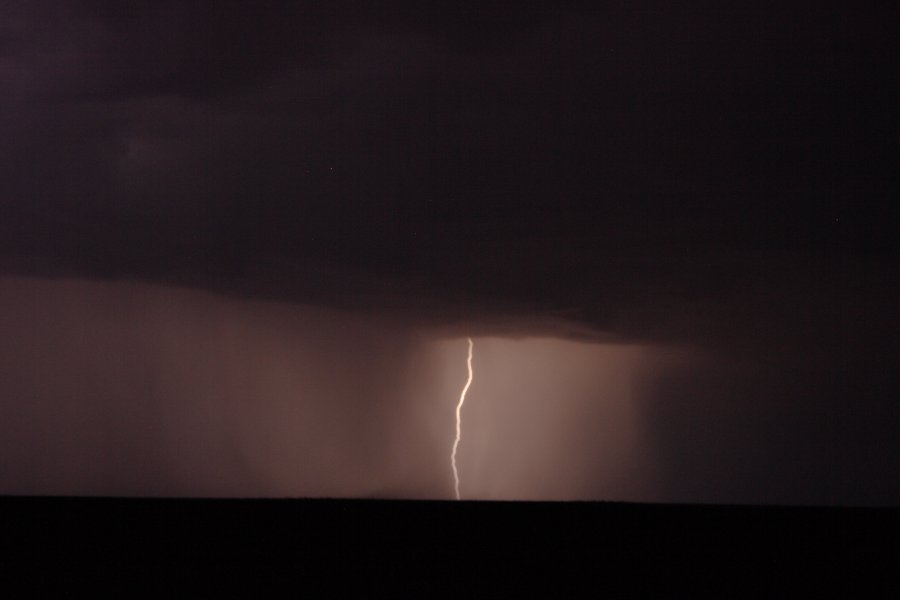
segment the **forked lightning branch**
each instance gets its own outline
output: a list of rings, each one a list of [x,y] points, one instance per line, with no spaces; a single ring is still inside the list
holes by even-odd
[[[461,437],[461,410],[464,404],[465,398],[473,379],[472,361],[473,355],[473,340],[467,337],[468,343],[468,355],[467,360],[468,378],[461,392],[456,409],[456,435],[451,454],[451,464],[453,472],[455,485],[455,496],[458,501],[460,498],[459,484],[460,486],[459,476],[456,461],[456,456]]]

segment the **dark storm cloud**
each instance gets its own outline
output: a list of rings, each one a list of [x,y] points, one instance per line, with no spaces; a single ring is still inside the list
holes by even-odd
[[[893,199],[896,147],[890,11],[764,9],[689,10],[658,3],[596,7],[571,3],[507,7],[488,2],[473,10],[431,2],[381,11],[351,3],[128,2],[3,2],[0,9],[0,263],[3,273],[127,280],[204,289],[252,299],[277,299],[402,318],[455,334],[522,336],[539,333],[571,338],[683,344],[720,354],[722,371],[696,369],[667,391],[647,391],[647,411],[670,426],[660,437],[675,459],[695,456],[686,421],[660,417],[682,404],[687,416],[705,407],[738,406],[722,419],[739,424],[758,394],[804,408],[822,403],[825,426],[811,425],[773,399],[751,429],[774,437],[788,421],[801,441],[774,445],[786,452],[807,442],[807,458],[843,437],[852,466],[869,461],[883,436],[884,398],[897,397],[897,380],[879,376],[897,362],[896,204]],[[845,402],[859,402],[860,420],[840,429]],[[841,371],[846,398],[820,382]],[[799,461],[818,477],[833,460]],[[688,482],[672,489],[689,496],[698,489]],[[705,439],[722,446],[726,428]],[[687,461],[701,474],[710,463]],[[885,452],[896,464],[896,443]],[[785,467],[782,480],[801,472]]]
[[[658,7],[584,12],[571,7],[517,11],[420,8],[378,14],[343,6],[316,9],[292,3],[267,3],[252,9],[237,3],[163,3],[119,7],[119,3],[19,4],[4,28],[3,99],[4,210],[7,256],[39,258],[88,274],[178,278],[203,285],[213,272],[233,287],[261,265],[309,261],[339,265],[405,281],[417,289],[559,308],[579,287],[598,297],[597,270],[614,271],[621,285],[642,285],[662,269],[688,280],[696,256],[713,254],[711,271],[729,271],[761,250],[884,252],[890,239],[888,181],[891,93],[878,74],[887,59],[887,34],[874,14],[810,15],[753,12],[683,14]]]

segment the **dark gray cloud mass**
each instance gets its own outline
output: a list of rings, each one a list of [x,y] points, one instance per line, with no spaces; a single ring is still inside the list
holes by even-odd
[[[531,423],[556,424],[547,444],[507,458],[484,437],[473,492],[483,497],[618,497],[657,500],[896,504],[898,361],[895,71],[890,9],[684,8],[662,3],[481,3],[477,9],[430,2],[378,10],[354,2],[2,2],[0,8],[0,261],[4,326],[3,405],[7,454],[1,491],[446,496],[442,410],[413,398],[452,396],[453,382],[435,392],[422,373],[449,378],[443,344],[471,334],[496,357],[502,347],[524,365],[538,356],[562,365],[572,343],[598,365],[622,360],[629,393],[586,384],[589,368],[571,372],[568,399],[538,405],[516,434],[504,417],[513,405],[513,383],[485,382],[497,400],[484,406],[483,436],[502,422],[510,454]],[[607,418],[635,434],[620,443],[585,425]],[[303,381],[320,390],[319,399],[291,403]],[[496,358],[491,364],[517,382],[526,372]],[[525,459],[543,470],[517,479],[513,467]],[[290,375],[297,352],[314,365]],[[635,477],[615,475],[609,455]],[[528,339],[557,339],[552,350]],[[116,307],[105,318],[95,301]],[[221,408],[221,420],[198,424]],[[88,413],[82,430],[70,423]],[[287,442],[295,426],[299,447]]]

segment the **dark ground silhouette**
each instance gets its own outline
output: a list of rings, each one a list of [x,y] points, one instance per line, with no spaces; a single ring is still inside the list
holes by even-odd
[[[50,584],[67,594],[78,591],[86,578],[92,591],[98,583],[129,594],[159,588],[161,593],[179,595],[188,584],[200,584],[206,596],[213,590],[232,592],[236,583],[249,583],[265,596],[281,589],[301,595],[315,588],[320,595],[396,595],[423,597],[453,593],[461,597],[489,597],[538,593],[538,597],[596,596],[615,589],[617,598],[700,587],[724,596],[781,597],[787,595],[786,581],[796,582],[808,593],[813,586],[850,592],[865,584],[880,598],[896,591],[900,513],[896,508],[856,508],[588,503],[540,503],[350,500],[261,500],[45,498],[7,497],[0,499],[2,577],[7,580],[24,579],[32,589]]]

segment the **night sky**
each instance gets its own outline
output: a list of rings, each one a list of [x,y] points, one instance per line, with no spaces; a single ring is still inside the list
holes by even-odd
[[[0,25],[0,493],[167,495],[453,497],[449,460],[455,402],[465,379],[465,337],[475,339],[475,378],[464,414],[460,475],[467,497],[859,505],[900,505],[900,349],[897,174],[896,8],[761,7],[757,2],[685,8],[669,2],[482,2],[473,10],[452,2],[364,3],[1,0]]]

